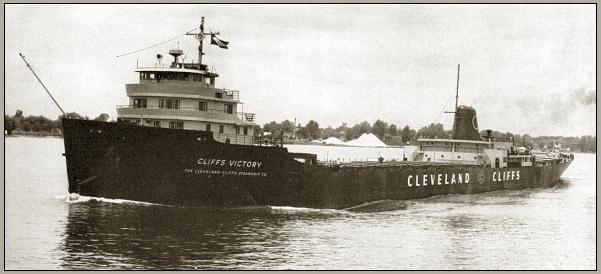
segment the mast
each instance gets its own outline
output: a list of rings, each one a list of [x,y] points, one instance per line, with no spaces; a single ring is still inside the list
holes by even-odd
[[[198,54],[198,62],[200,66],[202,64],[203,46],[203,41],[202,37],[204,34],[204,18],[206,17],[201,17],[201,23],[199,28],[200,30],[199,37],[200,37],[199,41]]]
[[[458,64],[457,77],[456,95],[456,97],[455,111],[457,111],[458,105],[458,94],[459,84],[460,68],[460,64]]]
[[[188,35],[194,35],[199,42],[198,51],[198,61],[199,69],[202,65],[202,56],[204,55],[203,50],[203,40],[205,36],[209,35],[212,37],[221,33],[217,32],[211,32],[205,33],[204,30],[204,21],[205,17],[201,17],[201,23],[199,27],[199,33],[191,33],[189,32],[185,34]]]
[[[204,21],[205,17],[201,17],[201,22],[199,28],[199,32],[197,33],[193,33],[187,32],[186,35],[194,35],[197,40],[199,41],[198,52],[198,62],[199,70],[202,64],[202,56],[204,55],[203,50],[203,41],[205,33],[204,32]]]

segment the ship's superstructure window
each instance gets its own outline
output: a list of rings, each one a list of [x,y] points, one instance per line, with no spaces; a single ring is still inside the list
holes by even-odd
[[[208,103],[205,101],[200,101],[199,104],[199,108],[198,106],[199,111],[207,111],[208,107]]]
[[[244,131],[243,129],[244,135],[248,135],[248,128],[246,127],[244,127]]]
[[[161,127],[161,125],[160,121],[156,120],[154,121],[153,122],[153,126],[156,127]]]
[[[215,95],[216,98],[223,98],[223,94],[220,92],[216,92]]]
[[[133,107],[136,108],[147,108],[147,99],[145,98],[135,98]]]
[[[183,122],[181,121],[170,121],[169,124],[169,128],[178,129],[183,129]]]
[[[154,73],[146,72],[141,72],[140,75],[140,79],[143,80],[153,80],[155,79],[155,75]]]
[[[174,80],[187,81],[188,79],[188,73],[174,72],[168,72],[170,73],[165,73],[163,78],[169,80]]]
[[[164,108],[169,109],[179,109],[179,100],[175,99],[160,99],[159,102],[159,108],[164,109]]]
[[[206,131],[209,132],[211,131],[211,124],[206,124]]]
[[[233,105],[231,104],[225,104],[225,112],[229,114],[232,114],[233,112]]]
[[[240,127],[239,126],[235,126],[235,130],[236,134],[240,134]]]
[[[220,134],[224,133],[224,125],[219,125],[219,132]]]

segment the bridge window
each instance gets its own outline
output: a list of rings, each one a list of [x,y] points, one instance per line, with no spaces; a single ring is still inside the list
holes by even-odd
[[[220,92],[216,92],[215,95],[216,98],[223,98],[223,94]]]
[[[134,98],[134,108],[147,108],[147,99],[145,98]]]
[[[153,80],[155,79],[155,75],[154,73],[146,72],[140,72],[140,79],[143,80]]]
[[[231,104],[225,104],[225,112],[229,114],[232,114],[233,112],[233,105]]]
[[[199,111],[207,111],[208,107],[208,103],[205,101],[200,101],[199,104]]]
[[[183,129],[183,122],[181,121],[170,121],[169,124],[169,128],[176,129]]]
[[[224,125],[219,125],[219,132],[220,134],[224,133]]]
[[[246,127],[244,127],[244,131],[243,129],[244,135],[248,135],[248,128]]]
[[[159,102],[159,108],[164,109],[164,108],[169,109],[179,109],[179,100],[175,99],[160,99]]]

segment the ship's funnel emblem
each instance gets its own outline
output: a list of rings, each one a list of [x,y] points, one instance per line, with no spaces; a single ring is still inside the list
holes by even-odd
[[[478,127],[477,123],[476,116],[473,116],[472,119],[472,125],[474,129],[474,130],[478,131]]]
[[[477,178],[480,184],[483,184],[485,180],[485,175],[483,171],[481,170],[479,173],[478,177]]]

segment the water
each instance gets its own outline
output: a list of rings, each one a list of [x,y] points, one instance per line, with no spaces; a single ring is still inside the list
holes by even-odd
[[[74,202],[67,202],[67,184],[62,139],[49,138],[10,137],[5,139],[5,269],[595,269],[596,243],[596,154],[577,154],[572,166],[565,172],[561,183],[556,188],[515,191],[500,191],[475,195],[451,195],[411,201],[405,210],[371,213],[355,213],[343,211],[280,207],[242,210],[201,210],[106,199],[81,198]],[[304,151],[324,148],[304,147]]]

